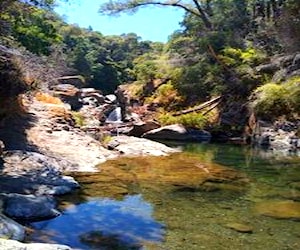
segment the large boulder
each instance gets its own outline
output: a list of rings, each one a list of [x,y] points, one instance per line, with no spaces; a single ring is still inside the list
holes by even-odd
[[[180,124],[173,124],[175,125],[170,125],[155,129],[148,132],[143,135],[144,138],[152,139],[157,140],[168,140],[187,141],[208,141],[211,139],[211,135],[209,132],[202,130],[195,129],[191,129],[187,128]]]
[[[60,98],[63,102],[68,103],[71,107],[71,109],[75,110],[81,107],[81,105],[78,99],[79,95],[79,89],[74,86],[70,84],[59,84],[52,87],[53,92],[54,90],[54,95]]]
[[[3,210],[5,214],[13,218],[24,220],[28,220],[33,221],[48,219],[56,217],[61,214],[55,209],[56,205],[55,199],[51,196],[44,196],[24,195],[12,193],[11,194],[7,194],[3,196],[4,203]]]
[[[74,189],[78,188],[79,184],[72,177],[63,175],[61,170],[64,165],[66,169],[68,168],[70,163],[66,161],[43,155],[39,153],[15,150],[5,152],[3,156],[3,165],[2,174],[0,177],[0,189],[2,193],[7,193],[34,194],[43,195],[41,194],[55,195],[59,195],[71,192]]]
[[[147,132],[156,129],[160,127],[159,123],[156,122],[152,120],[147,120],[149,121],[142,121],[134,124],[132,128],[128,133],[128,135],[133,136],[139,137],[146,133]]]
[[[56,244],[38,243],[23,243],[13,240],[0,239],[0,249],[3,250],[71,250],[71,248],[67,246],[63,245]]]
[[[11,219],[0,213],[0,238],[3,238],[17,240],[23,240],[25,236],[25,232],[24,227]],[[2,248],[0,247],[0,249],[4,249]],[[1,243],[0,245],[1,247]]]
[[[148,140],[147,139],[128,136],[117,136],[112,139],[107,145],[109,149],[117,151],[124,156],[165,156],[172,153],[178,152],[178,150],[168,147],[164,144]]]

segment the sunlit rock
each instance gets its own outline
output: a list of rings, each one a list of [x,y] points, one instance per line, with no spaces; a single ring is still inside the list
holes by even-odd
[[[71,248],[67,246],[63,245],[54,244],[38,243],[26,243],[28,244],[23,243],[13,240],[0,239],[0,249],[3,250],[71,250]]]

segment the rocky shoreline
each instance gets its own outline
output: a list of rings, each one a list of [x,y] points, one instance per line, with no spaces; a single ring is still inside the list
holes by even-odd
[[[204,131],[187,129],[179,124],[161,127],[153,121],[142,121],[137,118],[128,126],[120,127],[112,125],[111,131],[116,130],[117,137],[109,134],[109,141],[103,142],[103,131],[99,133],[100,124],[94,125],[95,118],[99,121],[92,110],[98,107],[95,102],[103,102],[108,98],[110,103],[116,101],[112,96],[102,98],[99,93],[93,93],[85,98],[86,104],[83,110],[88,118],[89,123],[80,128],[75,123],[72,117],[70,108],[64,103],[51,103],[40,101],[33,97],[24,99],[26,113],[25,117],[19,116],[5,122],[0,129],[0,148],[1,164],[0,187],[0,237],[5,239],[0,240],[0,249],[71,249],[66,246],[46,244],[25,244],[18,242],[23,240],[25,236],[25,228],[16,221],[34,221],[47,219],[59,216],[60,212],[56,208],[56,196],[66,194],[81,186],[70,176],[64,175],[64,173],[81,172],[93,172],[98,171],[97,165],[120,156],[163,156],[178,152],[178,150],[168,147],[160,143],[148,139],[165,139],[185,141],[207,141],[211,140],[211,133]],[[108,107],[108,103],[104,103],[104,107]],[[109,109],[111,110],[115,105],[114,103]]]
[[[167,155],[178,151],[160,143],[141,138],[126,136],[111,137],[109,145],[105,148],[102,143],[70,123],[67,108],[62,104],[50,104],[33,100],[26,106],[27,112],[33,119],[15,118],[14,122],[8,121],[2,127],[0,133],[4,139],[1,145],[0,206],[0,235],[1,239],[0,244],[0,249],[71,249],[66,246],[47,244],[25,244],[18,242],[24,240],[26,228],[16,221],[34,221],[47,219],[59,216],[60,212],[56,208],[56,196],[70,193],[75,189],[80,188],[78,183],[70,176],[65,176],[64,172],[71,173],[75,171],[86,172],[98,171],[96,165],[119,156]]]

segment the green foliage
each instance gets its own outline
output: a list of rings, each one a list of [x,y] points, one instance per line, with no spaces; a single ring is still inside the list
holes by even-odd
[[[177,90],[173,85],[171,81],[166,82],[168,83],[163,84],[159,87],[158,88],[152,96],[146,98],[145,101],[146,104],[151,104],[155,103],[156,104],[160,107],[164,107],[165,109],[170,110],[179,105],[183,100],[182,96],[180,96]]]
[[[85,120],[84,116],[79,112],[72,111],[74,112],[71,113],[76,125],[76,126],[81,127],[85,126],[86,123]]]
[[[300,77],[292,78],[285,82],[280,84],[274,83],[268,83],[256,89],[254,93],[256,97],[253,104],[254,105],[254,109],[259,116],[270,119],[272,118],[276,118],[280,116],[286,116],[295,114],[298,115],[300,114]]]
[[[207,117],[206,117],[199,113],[191,113],[178,116],[172,116],[172,114],[166,113],[158,116],[158,119],[161,124],[166,125],[177,124],[181,124],[187,127],[192,128],[196,128],[203,129],[208,123]]]

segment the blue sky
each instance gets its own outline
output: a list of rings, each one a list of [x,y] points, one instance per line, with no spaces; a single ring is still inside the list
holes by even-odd
[[[100,31],[104,35],[119,35],[126,33],[134,32],[144,40],[166,42],[169,36],[176,30],[180,29],[179,23],[182,21],[184,12],[178,9],[170,7],[165,7],[161,8],[157,7],[148,7],[141,9],[134,14],[129,15],[127,14],[122,14],[117,17],[104,16],[99,14],[98,11],[100,4],[109,0],[78,0],[71,3],[62,3],[54,9],[56,12],[65,17],[66,22],[73,24],[77,24],[81,27],[85,27],[86,28],[90,26],[96,31]]]

